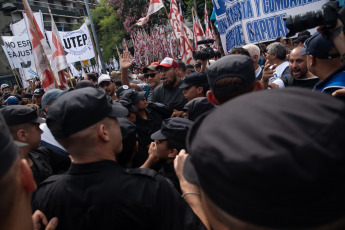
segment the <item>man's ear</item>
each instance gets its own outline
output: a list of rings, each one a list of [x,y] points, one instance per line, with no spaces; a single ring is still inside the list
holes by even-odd
[[[208,90],[206,94],[206,96],[209,102],[214,105],[218,105],[219,104],[217,100],[214,95],[213,91],[212,90]]]
[[[44,110],[47,111],[48,111],[48,110],[50,106],[51,105],[45,105]]]
[[[98,133],[97,131],[98,136],[102,139],[102,140],[106,142],[110,141],[109,130],[105,125],[106,124],[101,123],[97,128]]]
[[[202,86],[198,86],[197,89],[197,93],[199,94],[203,94],[203,87]]]
[[[22,184],[24,188],[28,191],[35,191],[37,188],[35,181],[33,177],[33,175],[32,171],[29,166],[26,160],[25,159],[21,159],[19,164],[21,179]]]
[[[173,148],[174,149],[169,149],[169,152],[168,157],[171,158],[175,158],[178,154],[179,153],[177,149]]]
[[[29,134],[27,130],[23,129],[19,129],[16,134],[18,136],[15,139],[21,142],[27,143],[29,139]]]
[[[315,58],[311,55],[309,55],[310,59],[310,66],[315,66],[316,64],[316,58]]]

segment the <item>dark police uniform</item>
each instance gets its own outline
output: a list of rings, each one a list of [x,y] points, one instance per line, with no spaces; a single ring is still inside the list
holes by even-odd
[[[45,147],[38,147],[40,148],[34,150],[29,153],[29,158],[32,160],[33,164],[30,168],[31,168],[36,184],[38,185],[50,176],[56,174],[60,174],[66,172],[69,168],[71,164],[71,161],[69,157],[65,155],[58,154],[51,150]]]
[[[173,111],[169,106],[159,103],[154,103],[150,102],[145,110],[148,119],[144,119],[136,115],[136,121],[135,123],[136,127],[136,131],[139,137],[138,139],[139,145],[139,152],[135,156],[133,160],[133,167],[140,167],[146,160],[148,156],[148,150],[146,146],[150,145],[153,140],[150,138],[151,134],[155,132],[160,129],[163,120],[169,118]]]
[[[154,171],[149,169],[126,169],[111,161],[102,161],[84,164],[72,164],[69,172],[63,175],[53,176],[42,183],[36,194],[33,204],[33,210],[39,209],[45,213],[48,219],[56,216],[60,219],[57,229],[71,230],[81,229],[85,230],[90,229],[162,229],[206,229],[198,217],[195,215],[190,207],[171,185],[162,177]]]

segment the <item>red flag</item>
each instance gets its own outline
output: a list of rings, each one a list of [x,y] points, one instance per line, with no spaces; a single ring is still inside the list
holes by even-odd
[[[207,9],[207,5],[205,0],[204,20],[205,28],[205,35],[207,39],[214,39],[212,35],[213,35],[209,25],[209,19]]]
[[[181,21],[183,20],[181,15],[180,15],[176,1],[177,0],[171,0],[170,7],[170,18],[171,24],[173,28],[175,34],[177,38],[180,38],[182,29],[181,26]]]
[[[33,54],[37,69],[38,76],[39,76],[42,82],[42,85],[45,91],[46,92],[55,87],[53,76],[49,69],[49,65],[44,57],[44,51],[50,49],[43,34],[39,27],[35,18],[32,12],[27,0],[23,0],[23,3],[26,15],[28,17],[27,24],[29,35],[32,45]],[[40,41],[44,48],[42,49],[40,45]],[[37,35],[35,34],[37,30]]]
[[[193,27],[195,43],[196,50],[198,50],[198,47],[197,42],[201,40],[204,40],[204,32],[202,28],[201,24],[196,12],[194,10],[193,23]]]
[[[65,86],[65,88],[69,88],[65,77],[63,71],[68,68],[68,66],[66,58],[64,49],[62,45],[61,38],[52,15],[51,14],[52,34],[52,42],[53,44],[51,46],[53,50],[52,63],[54,74],[56,76],[58,76],[58,84],[61,86]]]
[[[141,18],[137,21],[136,25],[138,26],[142,26],[145,25],[148,21],[150,17],[148,16],[146,17]]]
[[[164,5],[162,1],[160,0],[151,0],[150,3],[146,17],[140,18],[136,24],[136,25],[140,26],[145,25],[148,21],[150,17],[149,16],[164,7]]]

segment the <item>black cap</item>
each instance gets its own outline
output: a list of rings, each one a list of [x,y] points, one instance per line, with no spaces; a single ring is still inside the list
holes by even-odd
[[[183,80],[183,82],[179,88],[186,88],[192,86],[208,86],[208,82],[206,73],[202,72],[195,72],[186,76]]]
[[[31,99],[33,95],[34,94],[28,93],[24,93],[23,97],[21,98],[26,99]]]
[[[252,59],[245,55],[230,55],[223,57],[218,60],[209,67],[207,69],[207,75],[209,84],[211,88],[214,93],[235,93],[247,87],[252,84],[255,80],[255,72]],[[221,88],[215,88],[216,81],[226,77],[238,77],[242,79],[242,83],[234,86],[225,86]]]
[[[103,90],[90,87],[87,87],[69,92],[60,97],[50,106],[48,115],[47,116],[47,124],[50,129],[52,122],[56,123],[62,127],[60,131],[55,131],[51,130],[54,137],[66,137],[85,129],[93,125],[107,117],[125,117],[128,113],[127,109],[120,104],[112,104],[107,98],[105,91]]]
[[[43,88],[38,88],[34,90],[34,96],[43,96],[44,94],[45,93]]]
[[[138,92],[134,89],[128,89],[130,90],[126,90],[123,94],[121,98],[122,99],[124,99],[132,101],[133,104],[136,104],[142,100],[143,97],[144,99],[145,94],[146,93],[142,91]]]
[[[126,108],[129,112],[136,113],[138,110],[129,99],[125,99],[123,98],[120,100],[115,101],[118,102],[122,104],[122,106]]]
[[[196,118],[205,113],[208,112],[214,108],[215,108],[215,105],[211,104],[206,97],[198,97],[194,99],[193,99],[186,104],[183,109],[184,111],[188,111],[188,119],[193,121],[197,119]]]
[[[45,119],[38,117],[37,112],[38,111],[34,108],[23,105],[13,105],[3,108],[1,111],[8,126],[19,125],[19,124],[30,123],[45,123]]]
[[[192,72],[195,72],[194,66],[191,64],[187,64],[186,67],[186,69]]]
[[[119,124],[122,136],[122,141],[124,142],[128,142],[125,140],[129,139],[132,139],[136,141],[136,125],[131,122],[125,118],[120,118],[119,120]]]
[[[0,159],[1,157],[0,166],[0,177],[1,179],[3,175],[7,173],[7,172],[11,167],[18,156],[18,148],[13,141],[12,135],[11,134],[2,115],[0,113],[0,130],[1,128],[0,137],[0,147],[1,145],[0,152]]]
[[[334,47],[334,43],[330,40],[328,40],[321,35],[320,33],[316,32],[311,36],[311,37],[306,40],[304,44],[304,48],[300,51],[300,55],[304,56],[304,55],[308,54],[313,55],[313,57],[320,59],[329,59],[341,56],[337,52],[334,54],[330,54],[332,50]]]
[[[152,140],[158,140],[173,139],[177,141],[182,141],[184,144],[186,139],[187,134],[193,123],[193,122],[187,119],[178,117],[172,117],[174,118],[169,118],[164,120],[162,123],[161,129],[152,134],[151,137]]]
[[[95,88],[95,86],[91,81],[87,80],[83,80],[79,82],[78,82],[75,87],[75,89],[79,89],[89,87]]]
[[[133,158],[133,150],[136,144],[137,139],[136,132],[136,128],[135,124],[134,124],[125,118],[120,118],[118,119],[122,137],[122,147],[123,145],[122,151],[118,154],[116,155],[117,163],[122,166],[127,167],[128,167]]]
[[[125,91],[129,89],[129,86],[127,85],[123,85],[119,87],[116,92],[116,96],[119,98],[123,95]]]
[[[3,97],[4,99],[5,100],[11,96],[13,96],[11,92],[6,92]]]
[[[246,94],[224,104],[205,117],[198,119],[190,131],[187,138],[187,149],[190,154],[187,158],[184,168],[184,176],[190,182],[199,185],[212,202],[228,214],[245,222],[264,227],[291,229],[307,228],[327,224],[345,216],[345,186],[343,182],[345,177],[345,133],[345,104],[341,101],[321,93],[297,88],[286,88],[279,90],[269,90]]]

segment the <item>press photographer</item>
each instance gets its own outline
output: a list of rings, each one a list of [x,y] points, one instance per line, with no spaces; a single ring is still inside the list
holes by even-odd
[[[318,26],[318,31],[304,43],[304,49],[301,50],[301,55],[307,55],[308,70],[319,78],[320,82],[316,84],[314,90],[331,94],[335,96],[341,96],[341,92],[345,91],[345,35],[344,33],[345,11],[344,7],[340,7],[338,1],[330,1],[322,6],[320,11],[306,13],[301,15],[289,16],[285,19],[287,27],[290,31],[287,36],[291,36],[300,31]],[[340,89],[342,91],[335,92]]]

